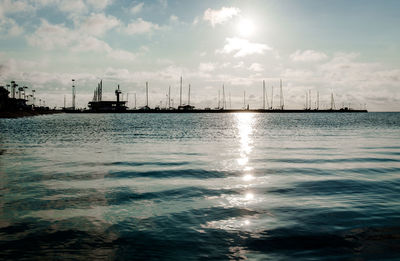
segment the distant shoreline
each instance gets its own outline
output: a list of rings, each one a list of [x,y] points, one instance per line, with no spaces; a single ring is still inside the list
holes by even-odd
[[[62,111],[54,110],[49,110],[47,111],[11,111],[13,112],[1,111],[0,114],[0,118],[18,118],[35,116],[51,114],[60,113],[62,113]]]
[[[76,111],[69,110],[63,112],[70,113],[132,113],[136,114],[151,113],[179,113],[177,114],[184,113],[367,113],[367,110],[295,110],[297,109],[289,110],[269,110],[259,109],[249,110],[237,109],[215,110],[217,109],[211,110],[200,109],[192,110],[171,110],[153,109],[148,110],[130,110],[112,111],[106,110],[102,111],[82,110],[74,110]]]

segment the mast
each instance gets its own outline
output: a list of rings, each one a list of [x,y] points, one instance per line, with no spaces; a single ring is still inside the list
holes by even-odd
[[[316,109],[319,110],[319,91],[317,91],[317,102]]]
[[[244,91],[243,97],[244,109],[246,109],[246,92]]]
[[[308,94],[309,98],[309,106],[308,106],[311,111],[312,106],[311,97],[311,91],[309,88],[309,96]]]
[[[134,94],[134,108],[135,110],[137,105],[136,104],[136,91]]]
[[[263,108],[265,111],[265,82],[263,79]]]
[[[306,89],[306,103],[304,107],[305,110],[309,109],[308,108],[308,93]]]
[[[170,96],[171,90],[171,86],[169,86],[168,99],[168,110],[171,106],[171,102],[170,104],[171,100]]]
[[[230,104],[229,108],[232,109],[231,102],[231,94],[229,91],[229,106]]]
[[[146,80],[146,106],[147,108],[149,104],[148,100],[149,102],[148,95],[148,83]]]
[[[220,109],[220,90],[218,90],[218,109]]]
[[[190,92],[191,86],[189,83],[188,96],[188,105],[190,105]]]
[[[282,81],[280,78],[280,107],[282,111],[284,108],[284,101],[283,92],[282,85]]]
[[[274,95],[273,94],[274,88],[272,85],[272,89],[271,102],[271,109],[273,109],[273,99]]]
[[[180,106],[182,106],[182,77],[181,75],[180,82]]]
[[[226,105],[225,94],[224,83],[222,87],[223,95],[223,109],[226,109]]]

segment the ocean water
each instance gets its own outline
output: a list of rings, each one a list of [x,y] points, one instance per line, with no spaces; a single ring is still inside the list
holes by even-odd
[[[61,114],[15,119],[0,119],[0,259],[77,260],[272,260],[400,260],[400,113],[266,114],[237,113],[239,114]]]

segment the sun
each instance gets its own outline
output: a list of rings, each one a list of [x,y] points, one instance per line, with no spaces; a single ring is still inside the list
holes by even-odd
[[[244,37],[247,37],[252,35],[253,34],[254,34],[256,28],[254,23],[252,20],[248,19],[244,19],[240,20],[237,26],[237,29],[240,35]]]

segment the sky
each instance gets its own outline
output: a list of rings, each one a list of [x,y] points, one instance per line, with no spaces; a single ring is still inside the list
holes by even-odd
[[[218,92],[225,88],[227,107],[243,108],[243,94],[246,93],[246,102],[252,108],[262,108],[262,81],[265,80],[269,106],[273,97],[274,108],[279,105],[279,82],[282,78],[285,109],[299,109],[305,106],[306,93],[311,92],[311,102],[314,108],[318,92],[321,108],[330,107],[330,95],[334,94],[336,107],[349,106],[357,109],[366,107],[369,111],[400,111],[400,15],[400,1],[349,0],[258,0],[236,1],[194,0],[190,1],[166,0],[140,1],[116,0],[0,0],[0,85],[5,85],[14,80],[19,84],[36,90],[36,96],[46,101],[46,105],[62,107],[65,95],[67,106],[71,106],[71,80],[75,78],[77,107],[86,107],[98,82],[103,79],[103,99],[115,99],[114,91],[119,84],[130,107],[134,106],[134,96],[136,92],[137,107],[145,105],[145,85],[148,81],[150,106],[165,105],[169,86],[175,107],[179,102],[179,79],[183,76],[183,103],[187,102],[188,85],[191,84],[191,104],[199,108],[218,106]]]

